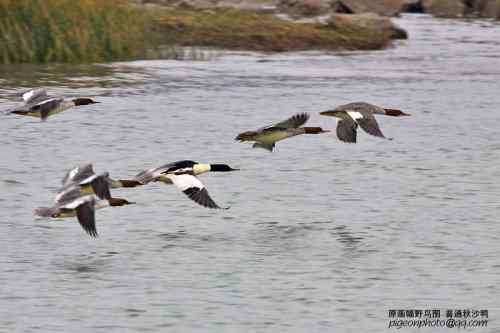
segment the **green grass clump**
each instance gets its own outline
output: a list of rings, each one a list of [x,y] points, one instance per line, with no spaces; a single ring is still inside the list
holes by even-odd
[[[143,57],[148,47],[148,32],[150,28],[150,19],[145,11],[131,6],[120,0],[0,0],[0,63],[37,63],[60,62],[99,62]]]

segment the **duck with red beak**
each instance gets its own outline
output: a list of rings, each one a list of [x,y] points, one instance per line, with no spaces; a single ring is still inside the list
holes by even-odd
[[[401,116],[410,116],[410,114],[405,113],[400,110],[384,108],[371,104],[363,102],[356,102],[338,106],[336,109],[320,112],[320,115],[336,117],[339,118],[336,131],[338,138],[342,141],[350,143],[356,143],[357,139],[357,127],[359,126],[366,132],[371,135],[383,138],[387,138],[383,134],[374,116],[375,114],[398,117]]]

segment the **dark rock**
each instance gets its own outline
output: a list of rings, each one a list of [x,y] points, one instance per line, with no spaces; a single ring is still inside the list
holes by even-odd
[[[279,12],[287,14],[294,18],[308,17],[312,17],[321,15],[325,15],[331,12],[331,8],[329,3],[323,0],[281,0],[277,7]]]
[[[332,8],[338,8],[343,13],[354,13],[358,14],[365,13],[375,13],[384,16],[393,16],[398,15],[405,4],[406,0],[334,0],[332,3]]]
[[[407,0],[403,5],[401,12],[412,13],[424,13],[424,9],[422,5],[421,0]]]
[[[374,34],[387,36],[393,39],[407,39],[408,35],[406,31],[393,23],[389,18],[372,13],[367,13],[363,14],[336,14],[332,15],[329,25],[337,27],[358,27],[374,33]]]
[[[490,18],[500,19],[500,0],[476,0],[474,4],[474,12],[477,16],[481,17]]]
[[[457,17],[463,17],[466,12],[466,7],[465,3],[461,0],[422,0],[421,3],[424,9],[424,12],[440,17],[446,17],[450,18]]]

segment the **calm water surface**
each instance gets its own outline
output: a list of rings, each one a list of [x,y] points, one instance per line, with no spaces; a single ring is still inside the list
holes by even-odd
[[[268,55],[228,53],[208,61],[146,61],[99,66],[13,66],[0,68],[0,101],[5,108],[16,105],[16,93],[32,86],[46,86],[52,93],[70,96],[95,96],[101,103],[58,115],[45,122],[5,115],[0,122],[0,243],[0,332],[17,332],[380,332],[388,330],[388,309],[472,308],[489,310],[489,327],[474,332],[499,332],[500,252],[500,142],[500,26],[491,22],[438,20],[423,16],[407,16],[397,20],[411,34],[411,39],[385,51],[335,54],[303,53]],[[202,175],[202,179],[217,203],[232,206],[228,211],[212,211],[194,205],[172,186],[153,184],[144,188],[115,190],[113,194],[137,201],[137,205],[97,212],[99,239],[90,239],[74,220],[53,222],[33,217],[33,208],[49,204],[64,172],[73,165],[91,161],[98,171],[108,170],[116,178],[130,177],[142,169],[181,159],[226,163],[243,170],[234,173]],[[360,132],[358,145],[340,143],[333,134],[297,137],[278,144],[274,154],[232,141],[238,132],[260,127],[299,112],[311,112],[310,125],[335,129],[335,120],[316,113],[340,104],[360,100],[402,109],[414,116],[400,119],[378,117],[383,130],[393,141],[376,139]],[[406,332],[436,331],[431,329],[401,329]]]

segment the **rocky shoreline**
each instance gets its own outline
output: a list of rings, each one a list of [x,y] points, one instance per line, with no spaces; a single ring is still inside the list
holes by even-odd
[[[184,47],[223,49],[268,52],[277,52],[311,50],[375,50],[390,47],[394,39],[404,39],[408,37],[406,31],[394,24],[390,18],[404,12],[423,12],[445,17],[500,17],[500,0],[167,0],[107,0],[75,2],[71,0],[44,0],[44,10],[36,10],[40,3],[29,0],[15,0],[0,6],[0,25],[6,30],[0,36],[0,63],[103,62],[136,59],[182,58]]]
[[[313,50],[373,50],[389,47],[393,39],[405,39],[409,36],[406,31],[393,23],[390,18],[370,11],[355,14],[339,11],[321,10],[306,1],[324,1],[322,0],[286,0],[290,1],[303,1],[300,12],[291,6],[277,0],[223,0],[131,0],[136,6],[149,9],[155,19],[155,25],[169,44],[192,47],[211,47],[215,48],[270,52]]]
[[[174,44],[184,46],[206,46],[218,48],[276,52],[317,49],[332,50],[380,49],[391,45],[391,40],[408,38],[407,32],[393,23],[390,19],[405,12],[426,13],[439,17],[455,18],[476,17],[500,18],[500,0],[129,0],[139,6],[161,12],[166,9],[169,14],[159,21],[161,30],[167,34],[176,36]]]
[[[267,52],[277,52],[311,50],[371,50],[380,49],[390,46],[392,39],[406,38],[406,32],[393,24],[389,18],[370,13],[357,15],[335,14],[326,18],[321,22],[300,22],[281,19],[273,15],[256,13],[233,9],[201,10],[183,9],[171,9],[155,10],[155,25],[167,44],[192,47],[209,47],[213,48]]]
[[[471,17],[500,19],[500,0],[495,0],[130,0],[139,4],[152,4],[175,8],[190,9],[236,9],[259,13],[278,14],[286,14],[293,18],[311,17],[334,14],[334,13],[353,14],[373,13],[384,16],[396,16],[404,12],[425,13],[439,17],[456,18]]]

